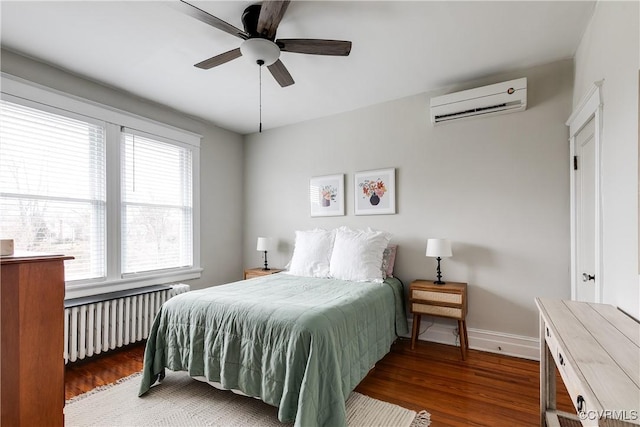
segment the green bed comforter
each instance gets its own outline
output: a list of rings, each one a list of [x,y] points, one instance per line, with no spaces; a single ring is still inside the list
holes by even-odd
[[[402,284],[396,279],[388,279],[383,283],[356,283],[331,279],[306,278],[284,274],[275,274],[249,280],[181,294],[167,301],[155,318],[145,351],[143,375],[139,395],[145,394],[156,380],[163,378],[165,368],[177,371],[187,371],[192,376],[203,376],[229,389],[236,389],[279,408],[278,417],[281,422],[295,421],[295,426],[346,426],[345,402],[351,392],[377,361],[387,354],[397,334],[406,334],[408,330],[403,304]]]

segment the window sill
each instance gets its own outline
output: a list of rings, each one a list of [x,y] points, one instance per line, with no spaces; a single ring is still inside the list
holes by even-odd
[[[150,275],[125,278],[116,280],[77,284],[67,284],[66,289],[65,300],[68,300],[119,291],[134,289],[154,285],[180,282],[186,280],[196,279],[201,277],[202,268],[195,268],[188,270],[184,270],[177,272],[165,273]]]

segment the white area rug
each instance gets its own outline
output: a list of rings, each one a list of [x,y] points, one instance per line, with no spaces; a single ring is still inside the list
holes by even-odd
[[[65,409],[65,425],[82,427],[97,426],[222,426],[226,427],[241,426],[250,426],[281,427],[286,425],[279,422],[277,418],[277,409],[256,399],[237,395],[229,391],[218,390],[209,385],[189,378],[186,373],[167,371],[167,375],[160,386],[155,387],[142,398],[137,397],[140,380],[139,374],[134,374],[113,385],[105,386],[79,396],[67,402]],[[430,416],[426,411],[416,412],[385,402],[380,401],[354,392],[347,401],[347,418],[349,427],[362,426],[416,427],[430,425]]]

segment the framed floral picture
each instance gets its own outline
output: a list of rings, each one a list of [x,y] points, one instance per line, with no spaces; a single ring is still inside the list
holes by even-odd
[[[358,172],[354,174],[354,193],[355,197],[354,204],[356,215],[396,214],[396,210],[395,201],[396,197],[395,192],[395,168],[384,169]]]
[[[321,216],[341,216],[345,214],[344,201],[344,174],[331,175],[315,177],[310,178],[309,192],[310,212],[312,217]]]

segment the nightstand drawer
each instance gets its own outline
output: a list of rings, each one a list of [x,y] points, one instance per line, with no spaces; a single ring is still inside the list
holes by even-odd
[[[454,304],[462,304],[462,294],[451,293],[423,290],[413,289],[412,292],[411,298],[415,300],[431,301],[438,302],[444,302]]]
[[[245,269],[244,274],[244,278],[245,280],[269,275],[278,273],[284,270],[280,269],[273,269],[265,270],[261,268],[251,268],[249,269]]]
[[[415,313],[432,315],[448,317],[458,319],[462,319],[463,317],[462,308],[439,306],[416,303],[412,303],[412,307],[411,311]]]

